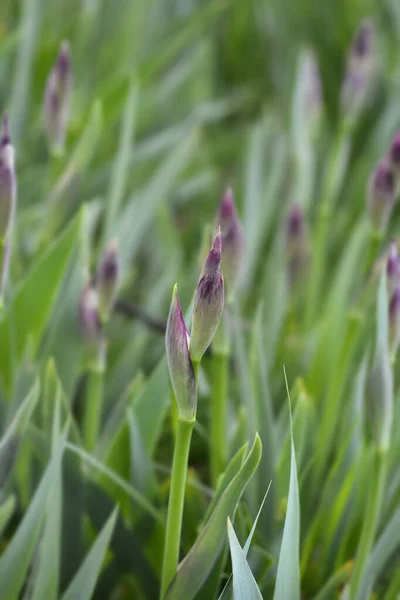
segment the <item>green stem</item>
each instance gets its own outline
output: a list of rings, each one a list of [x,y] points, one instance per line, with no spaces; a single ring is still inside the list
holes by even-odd
[[[372,471],[366,509],[364,517],[362,530],[355,561],[355,565],[350,587],[350,598],[355,599],[365,571],[366,565],[372,546],[374,540],[379,519],[387,468],[387,451],[375,448],[373,458]]]
[[[226,434],[227,412],[227,393],[229,357],[224,354],[217,354],[213,356],[213,384],[211,408],[210,437],[210,465],[212,485],[215,488],[219,476],[224,470],[226,459]]]
[[[90,452],[93,450],[97,443],[99,437],[102,413],[103,389],[103,370],[90,370],[87,375],[83,423],[83,436],[86,449]]]
[[[189,421],[184,421],[179,418],[175,444],[173,460],[170,493],[169,498],[167,520],[165,544],[164,548],[160,599],[164,598],[168,588],[174,577],[178,566],[183,512],[188,460],[191,438],[195,420]]]

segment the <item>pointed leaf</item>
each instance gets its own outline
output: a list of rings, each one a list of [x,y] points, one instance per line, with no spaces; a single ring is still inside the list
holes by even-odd
[[[62,600],[91,600],[103,563],[105,555],[110,543],[111,538],[115,525],[118,513],[118,508],[116,507],[103,527],[81,566],[68,588],[62,597]]]
[[[262,600],[262,596],[253,575],[247,562],[246,557],[240,545],[229,517],[228,518],[228,533],[231,556],[232,564],[233,584],[234,600]]]

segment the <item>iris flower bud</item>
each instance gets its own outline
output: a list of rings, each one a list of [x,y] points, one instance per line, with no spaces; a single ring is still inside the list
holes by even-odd
[[[45,126],[49,144],[52,150],[59,153],[63,151],[68,121],[69,115],[70,96],[72,85],[72,73],[70,49],[68,42],[63,42],[55,65],[52,69],[48,78],[45,92],[44,109],[44,114]]]
[[[286,250],[288,265],[288,277],[290,287],[295,287],[303,275],[309,258],[309,248],[307,234],[307,228],[304,216],[301,207],[297,204],[293,204],[288,215],[286,229]]]
[[[387,258],[386,267],[386,276],[387,281],[388,293],[389,298],[391,297],[395,289],[400,281],[400,262],[396,244],[397,243],[393,240],[391,244]]]
[[[232,190],[229,188],[226,190],[219,208],[217,218],[218,224],[221,228],[222,244],[222,263],[225,282],[230,298],[239,283],[242,270],[245,247],[245,243],[243,229],[237,214]]]
[[[14,149],[11,143],[8,120],[5,115],[3,122],[3,131],[0,140],[0,240],[4,241],[14,215],[16,199],[16,180],[14,164]]]
[[[98,304],[98,296],[95,288],[89,283],[84,289],[79,306],[79,323],[82,337],[84,341],[90,365],[98,368],[102,368],[104,364],[105,352],[105,341],[99,317]]]
[[[389,341],[390,351],[393,357],[397,350],[400,340],[400,284],[398,284],[394,290],[390,300],[389,309]]]
[[[166,335],[166,353],[170,377],[174,393],[178,408],[179,417],[183,420],[190,421],[195,418],[196,408],[196,384],[195,375],[189,352],[189,345],[190,337],[186,326],[178,296],[177,286],[175,284],[173,292],[170,310],[167,322]]]
[[[394,204],[395,196],[395,183],[393,170],[390,162],[388,158],[384,157],[373,171],[368,184],[367,193],[367,208],[371,223],[376,230],[383,233],[387,228]]]
[[[198,284],[193,307],[190,352],[190,356],[194,362],[200,362],[204,353],[212,341],[222,313],[224,305],[224,282],[221,269],[222,239],[220,227],[211,249],[205,261]]]
[[[102,323],[107,322],[113,308],[117,296],[119,280],[119,273],[120,269],[118,257],[118,241],[113,239],[105,249],[97,271],[96,280],[96,288],[98,296],[99,315]]]
[[[350,118],[356,118],[364,106],[373,85],[375,79],[376,65],[375,42],[375,30],[373,22],[366,18],[361,24],[352,41],[348,56],[346,73],[341,92],[341,102],[343,114]]]

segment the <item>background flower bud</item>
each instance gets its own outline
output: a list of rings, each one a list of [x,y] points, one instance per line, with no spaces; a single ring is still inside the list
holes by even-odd
[[[234,203],[233,191],[229,188],[225,191],[217,216],[217,225],[221,227],[222,245],[222,262],[224,277],[224,281],[230,297],[233,294],[240,280],[243,264],[245,248],[245,244],[243,228],[238,217]]]
[[[69,115],[70,96],[72,85],[72,72],[70,50],[69,43],[64,41],[61,46],[60,52],[55,65],[51,71],[48,78],[46,87],[44,105],[44,118],[46,131],[50,146],[54,151],[59,152],[63,150],[65,139]]]
[[[386,276],[388,292],[388,297],[391,297],[395,289],[400,281],[400,261],[396,244],[397,243],[393,240],[390,246],[389,252],[387,256],[386,269]]]
[[[341,95],[341,103],[343,114],[349,118],[356,118],[364,106],[374,84],[377,63],[375,49],[375,30],[373,22],[368,19],[363,20],[352,41],[348,55],[346,73],[342,86]]]
[[[214,241],[211,249],[205,261],[198,284],[193,307],[190,354],[193,361],[199,362],[205,351],[211,343],[224,307],[224,283],[221,269],[222,249],[222,243],[221,230],[219,229]]]
[[[389,345],[392,356],[396,353],[400,340],[400,283],[395,288],[392,294],[390,299],[389,310]]]
[[[16,180],[14,164],[14,149],[11,143],[9,132],[8,119],[4,116],[3,125],[3,131],[0,140],[0,239],[4,240],[12,221],[15,210],[16,196]]]
[[[83,341],[84,341],[88,360],[91,366],[102,368],[104,363],[105,353],[105,341],[100,322],[98,308],[98,296],[95,288],[89,283],[83,291],[79,306],[79,324]]]
[[[166,329],[166,353],[170,377],[174,393],[178,408],[179,417],[183,420],[191,420],[195,417],[196,409],[196,383],[194,371],[189,352],[189,341],[190,337],[186,326],[178,296],[177,286],[175,284]]]
[[[393,209],[395,197],[395,183],[393,170],[389,159],[385,156],[374,170],[370,178],[367,189],[367,209],[371,223],[375,229],[381,232],[385,231],[387,227]]]
[[[289,286],[294,288],[304,275],[309,259],[309,247],[307,229],[306,223],[302,209],[299,204],[293,204],[287,217],[286,230],[286,251]]]
[[[98,268],[96,278],[96,288],[98,296],[98,301],[99,315],[102,322],[108,321],[110,315],[114,305],[118,291],[120,269],[118,251],[118,244],[117,240],[112,240],[105,249]]]

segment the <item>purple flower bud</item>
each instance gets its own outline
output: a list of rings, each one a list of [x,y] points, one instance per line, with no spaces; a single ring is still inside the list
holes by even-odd
[[[288,267],[288,278],[290,287],[295,287],[304,274],[309,258],[309,249],[307,229],[304,215],[300,206],[294,203],[291,208],[287,218],[286,231],[286,251]]]
[[[228,289],[229,295],[232,295],[240,280],[243,264],[245,248],[245,242],[243,228],[239,220],[234,203],[233,193],[231,189],[227,188],[220,205],[217,217],[218,224],[221,228],[222,244],[222,263],[225,283]]]
[[[16,201],[16,180],[14,164],[14,149],[11,143],[7,116],[5,116],[3,122],[3,131],[0,140],[0,239],[3,243],[6,235],[12,222],[14,214]]]
[[[70,96],[72,85],[72,72],[70,50],[69,43],[64,41],[61,46],[60,52],[55,65],[51,71],[48,78],[46,87],[44,105],[44,116],[46,131],[50,146],[54,151],[59,152],[63,150],[65,139],[69,115]]]
[[[393,375],[388,351],[382,349],[376,357],[368,377],[366,389],[366,393],[367,405],[370,428],[375,445],[380,450],[387,450],[390,443],[390,439],[393,417]]]
[[[200,362],[205,351],[211,343],[224,307],[224,282],[221,269],[222,249],[222,242],[221,229],[219,228],[211,249],[205,261],[198,284],[193,307],[190,353],[191,357],[194,362]]]
[[[389,344],[392,355],[396,353],[400,340],[400,283],[395,288],[391,297],[389,307]]]
[[[393,240],[391,244],[387,258],[386,267],[387,279],[388,295],[390,298],[392,294],[400,281],[400,261],[397,249],[396,242]]]
[[[361,24],[352,41],[347,61],[346,75],[342,85],[341,96],[341,101],[343,113],[348,117],[355,118],[362,109],[371,90],[375,79],[376,66],[375,43],[375,30],[373,22],[366,18]]]
[[[186,326],[178,296],[177,286],[175,284],[173,292],[170,310],[167,322],[166,335],[166,353],[170,377],[174,393],[178,408],[179,417],[183,420],[190,421],[195,418],[197,393],[195,375],[189,352],[189,343],[190,337]]]
[[[390,162],[388,158],[384,157],[373,171],[368,184],[367,195],[367,210],[373,227],[379,231],[385,231],[387,227],[393,208],[395,197],[395,182],[393,170]]]
[[[395,136],[390,149],[390,158],[393,169],[398,178],[400,175],[400,130]]]
[[[85,288],[82,295],[79,306],[79,324],[82,337],[84,341],[89,361],[96,365],[102,366],[104,362],[105,346],[105,342],[99,317],[98,306],[98,296],[95,289],[89,283]]]
[[[97,271],[96,280],[96,288],[98,296],[99,312],[100,318],[103,323],[108,320],[114,305],[118,291],[119,277],[120,268],[118,254],[118,243],[116,239],[111,241],[105,249]]]

